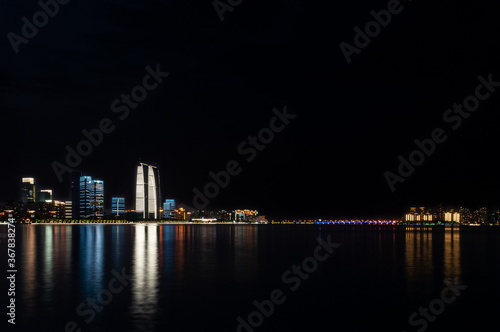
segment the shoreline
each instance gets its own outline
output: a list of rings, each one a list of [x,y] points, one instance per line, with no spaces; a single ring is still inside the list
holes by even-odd
[[[173,222],[143,221],[134,222],[130,221],[120,222],[49,222],[27,223],[13,223],[16,225],[36,225],[34,226],[45,225],[307,225],[330,226],[389,226],[393,227],[398,226],[413,227],[417,228],[426,227],[445,227],[449,228],[470,227],[484,227],[499,226],[492,224],[487,225],[477,224],[405,224],[401,223],[397,224],[387,223],[333,223],[311,222],[270,222],[266,223],[246,222],[189,222],[185,221]],[[6,225],[10,222],[0,222],[0,225]]]

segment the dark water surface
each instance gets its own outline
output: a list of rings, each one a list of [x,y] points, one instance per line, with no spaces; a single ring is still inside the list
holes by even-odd
[[[498,331],[500,306],[500,228],[412,228],[396,226],[240,225],[30,225],[16,227],[17,254],[16,331],[64,331],[67,323],[72,322],[84,331],[237,331],[239,317],[248,322],[249,314],[253,324],[238,329],[242,331],[440,331],[470,330]],[[318,250],[318,237],[341,245],[330,253],[321,246]],[[421,307],[425,310],[431,305],[427,319],[419,314],[412,327],[408,318]],[[466,290],[444,291],[445,281],[467,286]],[[2,266],[6,267],[6,241],[2,239]],[[260,303],[268,317],[255,311],[255,300]],[[294,274],[292,266],[304,264],[304,268]],[[122,281],[115,275],[124,273],[131,277]],[[269,298],[278,302],[271,311]]]

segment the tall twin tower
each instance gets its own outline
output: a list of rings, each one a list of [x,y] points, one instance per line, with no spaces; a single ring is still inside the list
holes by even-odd
[[[160,210],[162,199],[161,201],[160,179],[158,167],[143,163],[139,163],[137,170],[136,195],[136,212],[142,215],[142,219],[157,219],[161,218]]]

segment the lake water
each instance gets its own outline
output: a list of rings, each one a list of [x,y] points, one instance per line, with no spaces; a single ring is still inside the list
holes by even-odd
[[[237,225],[29,225],[16,227],[16,331],[63,331],[67,330],[96,331],[398,331],[453,331],[461,329],[498,332],[500,325],[497,318],[500,306],[500,228],[465,227],[452,229],[443,227],[412,228],[399,226]],[[6,239],[2,238],[1,266],[7,271]],[[455,287],[450,291],[445,281]],[[408,321],[414,312],[413,325]],[[7,227],[0,226],[4,234]]]

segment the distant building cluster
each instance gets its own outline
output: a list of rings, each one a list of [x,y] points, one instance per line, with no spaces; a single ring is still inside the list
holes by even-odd
[[[436,208],[430,208],[422,206],[414,206],[407,212],[404,218],[404,221],[409,224],[434,224],[441,223],[470,225],[468,224],[489,225],[496,225],[500,224],[500,209],[494,209],[490,211],[487,207],[482,207],[476,210],[471,210],[464,207],[446,207],[440,206]]]
[[[127,198],[123,195],[114,195],[106,201],[104,181],[76,171],[71,173],[71,200],[55,200],[51,189],[37,189],[35,178],[31,177],[22,178],[20,182],[20,196],[18,200],[9,202],[4,206],[0,206],[0,220],[4,221],[11,217],[19,221],[32,222],[36,220],[80,220],[89,219],[94,220],[109,219],[134,221],[143,220],[159,220],[205,222],[223,221],[246,222],[267,222],[264,216],[260,216],[256,210],[213,211],[207,210],[195,210],[171,198],[162,200],[161,191],[160,174],[157,166],[139,162],[137,168],[135,186],[134,208],[126,209]],[[110,207],[106,206],[105,202],[110,202]]]

